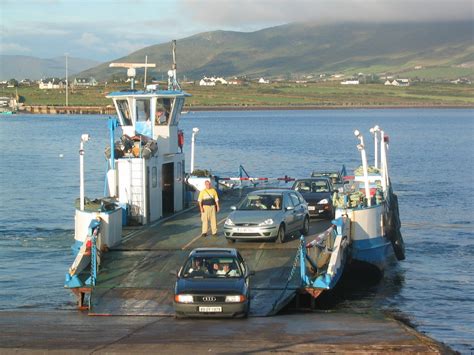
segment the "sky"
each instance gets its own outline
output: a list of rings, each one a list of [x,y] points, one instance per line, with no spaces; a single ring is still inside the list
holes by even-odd
[[[104,61],[118,59],[146,46],[178,40],[198,33],[216,30],[224,30],[248,32],[292,22],[307,21],[318,23],[346,22],[351,21],[370,22],[429,21],[474,20],[474,0],[0,0],[0,54],[21,55],[45,58],[68,56]]]

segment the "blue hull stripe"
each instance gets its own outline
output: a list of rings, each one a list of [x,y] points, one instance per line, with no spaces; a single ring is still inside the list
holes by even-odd
[[[387,238],[381,237],[376,238],[367,239],[361,240],[356,240],[352,242],[352,251],[351,253],[352,259],[361,261],[369,263],[374,265],[383,271],[388,258],[393,254],[392,249],[391,243]]]

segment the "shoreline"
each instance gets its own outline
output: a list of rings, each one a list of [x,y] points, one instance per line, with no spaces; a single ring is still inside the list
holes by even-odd
[[[303,105],[271,106],[251,106],[247,105],[237,106],[204,106],[184,107],[183,112],[214,111],[287,111],[318,110],[361,110],[384,109],[396,110],[397,109],[474,109],[474,105],[410,105],[335,105],[331,106],[323,105]],[[92,114],[115,115],[115,107],[105,106],[49,106],[41,105],[35,106],[26,106],[21,110],[17,111],[18,114]]]

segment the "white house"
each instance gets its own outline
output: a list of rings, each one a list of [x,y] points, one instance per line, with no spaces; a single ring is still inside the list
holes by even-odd
[[[346,81],[341,81],[341,85],[360,85],[359,80],[344,80]]]
[[[265,80],[263,77],[259,79],[258,82],[260,84],[269,84],[270,82],[269,80]]]
[[[199,84],[201,86],[214,86],[218,83],[226,85],[228,83],[225,79],[221,77],[217,77],[217,78],[213,76],[214,77],[207,78],[209,77],[205,77],[202,79],[201,80]]]
[[[205,77],[206,78],[201,79],[199,83],[200,86],[215,86],[216,84],[216,82],[215,81],[211,81],[209,78]]]
[[[391,82],[389,81],[391,80],[386,80],[384,84],[385,85],[398,86],[402,87],[406,87],[410,85],[409,79],[396,79]]]
[[[73,84],[75,86],[84,86],[82,87],[97,86],[98,84],[98,82],[92,77],[88,78],[75,78]]]
[[[65,82],[57,78],[50,78],[46,79],[42,79],[39,83],[39,89],[60,89],[65,87]]]

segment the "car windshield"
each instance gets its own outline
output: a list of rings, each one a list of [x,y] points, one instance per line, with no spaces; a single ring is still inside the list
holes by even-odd
[[[330,190],[329,186],[327,181],[323,180],[317,180],[313,181],[309,180],[305,180],[303,181],[298,181],[295,186],[295,190],[300,192],[302,193],[323,192],[329,192]]]
[[[181,277],[186,278],[237,278],[242,276],[242,271],[237,260],[233,257],[190,257],[184,266],[181,273]]]
[[[270,210],[268,209],[277,210],[282,210],[282,203],[283,199],[281,194],[249,194],[241,201],[237,207],[238,210]]]
[[[331,179],[332,183],[340,184],[343,182],[338,172],[313,172],[312,175],[314,177],[328,177]]]

